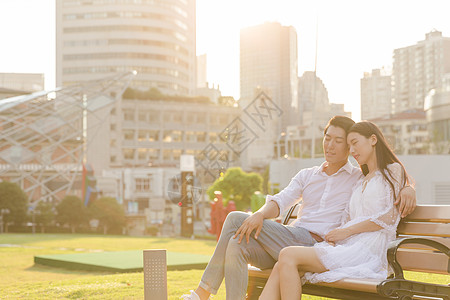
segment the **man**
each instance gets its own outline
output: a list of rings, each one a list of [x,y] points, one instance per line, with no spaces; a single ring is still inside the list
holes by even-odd
[[[214,253],[203,275],[198,288],[189,295],[184,295],[185,299],[207,300],[211,293],[215,295],[225,276],[226,292],[226,298],[231,300],[244,299],[248,282],[247,263],[251,264],[262,269],[273,267],[281,250],[288,246],[298,245],[311,246],[315,243],[323,241],[325,234],[341,225],[341,216],[350,199],[354,185],[363,177],[361,170],[355,167],[348,161],[349,149],[346,141],[347,133],[354,121],[349,118],[341,116],[335,116],[328,123],[324,131],[323,150],[326,161],[320,166],[302,170],[294,176],[288,186],[279,193],[273,196],[268,195],[264,206],[252,215],[241,212],[233,212],[228,215],[223,227],[222,232]],[[412,212],[415,207],[415,192],[413,188],[407,187],[402,190],[396,202],[403,217]],[[300,211],[294,225],[286,226],[268,219],[274,218],[294,204],[301,200],[302,204]]]

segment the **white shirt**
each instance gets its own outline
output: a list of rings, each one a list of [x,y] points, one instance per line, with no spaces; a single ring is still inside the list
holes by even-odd
[[[353,165],[348,161],[342,168],[332,175],[327,175],[322,169],[328,164],[325,161],[320,167],[316,166],[311,168],[300,170],[291,180],[288,186],[276,195],[266,197],[266,202],[271,201],[275,201],[278,205],[281,213],[296,203],[302,200],[297,219],[292,226],[302,227],[324,238],[327,233],[341,225],[341,217],[351,197],[354,185],[363,177],[361,170]]]

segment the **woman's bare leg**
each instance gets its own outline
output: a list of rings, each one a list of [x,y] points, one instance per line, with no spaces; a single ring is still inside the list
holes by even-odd
[[[283,249],[280,253],[278,263],[278,270],[280,286],[281,299],[286,300],[294,299],[296,300],[301,299],[302,289],[300,275],[307,271],[320,273],[327,270],[322,264],[317,255],[313,247],[291,246]],[[301,270],[299,274],[299,269]]]
[[[260,300],[279,300],[280,298],[280,278],[279,273],[278,264],[276,263],[271,273],[267,282],[259,299]]]

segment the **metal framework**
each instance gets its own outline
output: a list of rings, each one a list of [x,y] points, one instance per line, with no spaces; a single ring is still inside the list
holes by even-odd
[[[42,91],[31,94],[0,100],[0,180],[5,180],[17,183],[25,192],[31,201],[38,201],[44,199],[52,201],[59,201],[68,193],[73,193],[77,190],[81,190],[81,182],[82,166],[86,161],[86,151],[96,135],[105,118],[105,113],[98,113],[104,109],[113,108],[115,103],[120,98],[134,76],[136,72],[127,72],[100,80],[56,89],[52,91]]]

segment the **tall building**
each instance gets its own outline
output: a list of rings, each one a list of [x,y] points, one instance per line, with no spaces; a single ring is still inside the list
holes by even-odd
[[[425,97],[430,90],[438,87],[441,83],[444,74],[450,73],[450,37],[443,37],[441,32],[434,30],[427,34],[425,40],[421,41],[414,45],[394,50],[393,75],[392,73],[394,112],[396,113],[411,109],[423,109]]]
[[[276,130],[279,133],[286,129],[287,125],[298,124],[295,115],[298,111],[297,103],[298,75],[297,44],[297,35],[295,29],[292,27],[283,26],[278,23],[264,23],[264,24],[246,28],[241,30],[240,35],[240,101],[244,107],[257,96],[258,91],[263,90],[281,109],[283,113],[282,117],[278,119]]]
[[[300,124],[307,125],[312,125],[307,123],[312,120],[305,120],[307,114],[312,115],[312,112],[315,112],[325,110],[329,107],[329,103],[328,92],[323,82],[320,78],[316,76],[315,72],[311,71],[307,71],[298,79],[298,98],[299,116],[299,120]]]
[[[135,70],[138,74],[129,87],[145,90],[155,88],[166,94],[193,95],[196,87],[196,21],[195,0],[57,0],[56,6],[56,86],[65,86],[80,82],[89,81],[128,71]]]
[[[305,158],[314,157],[323,153],[322,148],[323,130],[330,118],[336,115],[342,115],[351,117],[351,113],[345,111],[343,104],[330,103],[326,86],[320,78],[312,71],[307,71],[298,79],[298,105],[299,109],[298,118],[298,125],[290,125],[278,140],[274,142],[274,147],[275,157],[280,158]]]
[[[390,115],[392,113],[391,92],[391,76],[384,73],[384,75],[380,69],[375,69],[370,73],[364,73],[364,77],[360,81],[361,103],[361,119],[365,120],[378,118]]]

